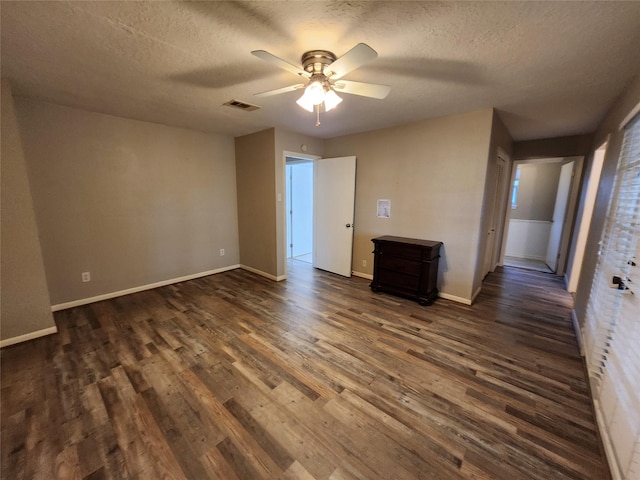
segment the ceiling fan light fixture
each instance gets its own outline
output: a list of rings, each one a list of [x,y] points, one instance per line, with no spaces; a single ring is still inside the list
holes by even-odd
[[[332,88],[328,88],[325,94],[324,103],[325,107],[325,111],[333,110],[338,104],[342,102],[342,98],[336,94]]]
[[[312,113],[314,110],[314,104],[311,100],[309,96],[307,94],[305,89],[305,92],[296,102],[300,107]]]
[[[316,79],[311,81],[306,87],[302,96],[295,102],[304,109],[310,112],[314,112],[314,106],[322,104],[325,99],[325,89],[322,82]]]
[[[321,81],[317,80],[313,80],[305,89],[305,94],[313,104],[314,105],[320,105],[324,101],[325,97],[325,92],[324,87]]]

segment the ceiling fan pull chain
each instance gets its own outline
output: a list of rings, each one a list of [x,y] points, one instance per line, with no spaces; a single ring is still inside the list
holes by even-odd
[[[315,126],[320,126],[320,107],[319,103],[316,107],[317,118]]]

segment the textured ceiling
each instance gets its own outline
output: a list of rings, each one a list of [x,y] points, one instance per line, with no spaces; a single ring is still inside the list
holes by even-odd
[[[1,2],[1,75],[11,80],[14,94],[114,115],[237,136],[275,126],[323,138],[403,124],[423,119],[493,107],[497,109],[515,139],[520,140],[588,133],[593,131],[611,103],[640,68],[640,2],[342,2],[36,2]],[[349,95],[335,110],[321,115],[322,125],[315,127],[315,116],[296,106],[299,91],[260,99],[252,94],[301,82],[296,76],[250,55],[252,50],[264,49],[296,65],[304,50],[327,49],[340,56],[361,41],[377,50],[379,57],[343,78],[391,85],[391,93],[384,101]],[[262,107],[249,113],[222,105],[233,98]]]

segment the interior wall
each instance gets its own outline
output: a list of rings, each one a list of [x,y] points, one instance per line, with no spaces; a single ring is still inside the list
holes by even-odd
[[[357,155],[356,194],[353,270],[371,276],[373,269],[372,238],[382,235],[392,235],[442,241],[444,246],[440,263],[439,289],[443,295],[470,304],[474,290],[474,279],[478,262],[479,236],[493,116],[493,110],[488,109],[369,132],[338,137],[326,140],[326,156]],[[391,218],[378,218],[376,214],[377,199],[391,199]],[[363,260],[367,262],[366,268],[362,264]]]
[[[517,207],[511,210],[511,219],[523,220],[552,221],[556,195],[562,164],[558,162],[556,163],[533,163],[520,165],[520,179],[517,200]]]
[[[276,170],[274,129],[268,129],[259,132],[235,138],[235,150],[240,256],[240,264],[275,279],[277,275],[276,203],[275,186]],[[284,200],[284,192],[280,200]]]
[[[608,139],[606,154],[604,160],[590,227],[585,248],[585,253],[578,283],[575,294],[574,311],[577,320],[580,326],[584,327],[585,314],[597,260],[597,254],[606,216],[614,180],[618,159],[620,155],[624,133],[620,128],[621,123],[640,102],[640,75],[637,75],[612,106],[594,134],[592,149],[588,157],[589,164],[593,161],[593,157],[597,148]],[[583,191],[581,201],[584,202],[584,197],[587,193]]]
[[[508,180],[510,174],[511,162],[506,162],[504,174],[507,178],[501,188],[496,185],[497,159],[500,153],[509,157],[512,155],[513,141],[509,132],[496,111],[494,110],[492,116],[491,136],[487,161],[487,167],[485,187],[482,208],[481,232],[479,239],[476,269],[473,285],[474,296],[478,293],[481,287],[484,275],[485,255],[494,255],[499,258],[500,246],[503,240],[503,236],[505,216],[505,205],[500,203],[502,198],[495,199],[496,194],[502,193],[505,199],[508,193]],[[499,212],[503,212],[494,231],[496,250],[487,252],[488,233],[493,221],[493,213],[491,209],[494,205]]]
[[[24,335],[36,335],[56,332],[52,313],[35,215],[22,144],[18,127],[10,85],[7,80],[2,79],[1,88],[1,130],[0,179],[0,215],[2,222],[0,241],[0,338],[3,343]]]
[[[79,110],[21,98],[16,101],[19,124],[22,133],[51,300],[55,304],[62,304],[224,268],[239,263],[235,179],[234,147],[232,138]],[[81,282],[81,272],[91,272],[91,282]]]

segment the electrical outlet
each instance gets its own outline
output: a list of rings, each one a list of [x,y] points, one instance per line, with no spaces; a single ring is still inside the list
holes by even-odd
[[[362,265],[363,267],[367,267],[367,260],[362,260]]]
[[[220,256],[224,256],[225,254],[225,249],[220,249]]]
[[[91,277],[90,272],[83,272],[82,275],[82,282],[89,282],[91,281]]]

